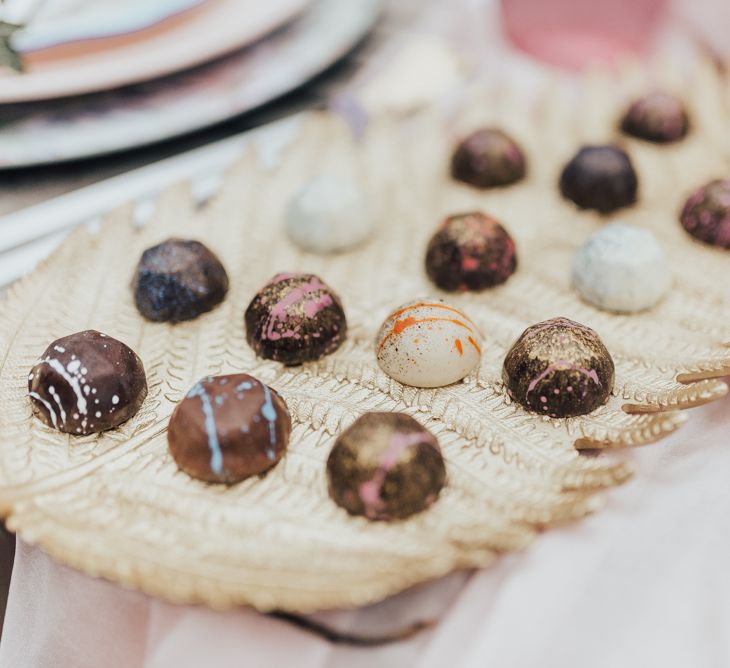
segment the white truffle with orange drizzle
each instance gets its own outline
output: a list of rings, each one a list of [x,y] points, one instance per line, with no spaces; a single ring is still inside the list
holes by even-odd
[[[401,306],[388,316],[381,327],[376,339],[376,352],[378,363],[383,371],[392,378],[404,384],[424,388],[441,387],[461,380],[479,365],[481,356],[482,336],[476,324],[463,312],[439,299],[428,298],[413,301]]]

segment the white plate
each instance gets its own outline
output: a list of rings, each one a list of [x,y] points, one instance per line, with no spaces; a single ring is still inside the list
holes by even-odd
[[[185,70],[223,56],[249,44],[292,19],[309,5],[310,0],[222,0],[207,1],[141,30],[108,37],[67,43],[26,54],[23,59],[27,70],[21,74],[4,69],[0,75],[0,104],[52,99],[111,89],[160,77]]]
[[[251,47],[224,59],[162,80],[83,98],[24,106],[14,120],[7,117],[13,110],[5,110],[0,133],[0,168],[13,168],[75,159],[119,151],[169,138],[217,123],[252,109],[302,84],[345,55],[372,27],[379,13],[381,0],[317,0],[309,11],[283,29]]]
[[[13,23],[22,24],[23,28],[12,34],[11,44],[17,52],[26,53],[70,42],[108,37],[141,30],[198,5],[206,0],[155,0],[154,4],[146,0],[125,0],[123,4],[116,0],[54,0],[50,3],[43,0],[4,0],[4,18]]]

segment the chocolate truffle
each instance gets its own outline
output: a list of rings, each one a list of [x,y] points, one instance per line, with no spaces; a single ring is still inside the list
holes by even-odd
[[[309,182],[291,199],[286,214],[286,228],[289,238],[298,246],[304,250],[320,254],[329,254],[344,251],[362,243],[372,234],[374,227],[374,219],[369,202],[359,187],[349,180],[327,175],[323,175]]]
[[[680,216],[680,222],[687,232],[701,242],[730,250],[730,179],[712,181],[696,191],[689,197],[684,206]]]
[[[351,515],[363,515],[371,520],[404,519],[427,508],[436,500],[445,480],[445,467],[437,439],[416,420],[403,413],[374,412],[365,414],[338,437],[327,461],[327,473],[330,497]]]
[[[667,143],[681,140],[688,132],[688,117],[681,100],[667,93],[658,91],[649,94],[633,102],[625,113],[621,123],[621,128],[624,133],[638,138],[657,143]]]
[[[225,269],[216,256],[204,244],[193,240],[170,239],[144,251],[137,268],[133,283],[133,290],[138,311],[148,320],[174,323],[193,319],[217,306],[225,297],[229,283]]]
[[[451,216],[446,219],[431,239],[428,245],[425,264],[428,276],[436,285],[445,290],[454,291],[479,290],[495,286],[505,282],[514,272],[517,264],[514,241],[506,230],[497,221],[479,212]]]
[[[275,391],[252,376],[245,374],[235,374],[204,378],[195,385],[178,405],[172,415],[168,429],[168,443],[170,452],[178,467],[193,477],[204,481],[231,484],[252,476],[264,473],[278,462],[286,450],[291,430],[291,419],[285,402]]]
[[[560,191],[564,197],[574,202],[579,208],[594,209],[604,214],[629,205],[636,201],[638,185],[637,177],[628,155],[616,146],[584,146],[563,169],[560,179]]]
[[[248,342],[259,356],[281,362],[286,365],[296,365],[316,360],[335,351],[345,339],[347,330],[346,318],[339,297],[316,275],[297,273],[279,273],[262,288],[250,303],[245,313],[245,322]]]
[[[479,188],[486,188],[509,185],[524,178],[526,171],[525,158],[517,143],[503,131],[495,128],[483,128],[472,133],[460,142],[452,156],[451,174],[454,179]]]
[[[561,317],[545,321],[527,328],[512,347],[505,358],[503,369],[503,379],[509,396],[529,410],[553,417],[561,418],[587,414],[606,403],[614,385],[614,363],[608,351],[595,331],[579,323]]]
[[[413,301],[398,308],[386,318],[376,338],[376,353],[378,364],[385,373],[394,379],[407,385],[427,388],[444,386],[461,380],[479,365],[481,354],[481,333],[473,321],[460,310],[437,299],[428,298]]]
[[[29,373],[29,395],[34,414],[47,425],[65,433],[84,435],[105,431],[119,426],[137,413],[147,394],[146,376],[141,360],[130,348],[120,341],[94,330],[87,330],[58,339],[52,342]]]
[[[616,312],[631,313],[648,309],[657,304],[666,293],[670,285],[670,274],[667,259],[653,234],[649,230],[618,222],[607,225],[593,235],[579,248],[574,257],[572,275],[573,285],[585,300],[600,309]]]

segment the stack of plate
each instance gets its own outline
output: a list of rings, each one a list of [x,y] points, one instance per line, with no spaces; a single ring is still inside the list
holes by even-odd
[[[378,16],[379,0],[236,0],[125,0],[124,4],[110,0],[17,0],[5,3],[3,20],[26,25],[10,35],[10,47],[19,54],[24,70],[21,74],[4,67],[0,72],[0,168],[36,165],[109,153],[166,139],[217,123],[247,111],[297,87],[343,57],[370,29]]]

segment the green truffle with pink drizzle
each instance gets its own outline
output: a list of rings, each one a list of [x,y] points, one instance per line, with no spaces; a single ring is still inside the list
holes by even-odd
[[[436,437],[413,418],[402,413],[371,412],[363,415],[337,438],[327,462],[327,474],[330,497],[351,515],[361,515],[371,520],[391,520],[404,519],[427,508],[437,499],[446,477],[445,466]]]
[[[288,365],[297,365],[318,359],[337,350],[346,337],[347,325],[345,314],[339,297],[318,276],[302,273],[280,273],[273,277],[255,296],[245,312],[245,321],[247,340],[258,356]]]
[[[526,329],[508,352],[503,365],[503,379],[509,396],[528,410],[552,417],[561,418],[588,414],[606,403],[613,388],[615,371],[613,360],[597,333],[588,327],[563,317],[558,317],[538,323]]]

